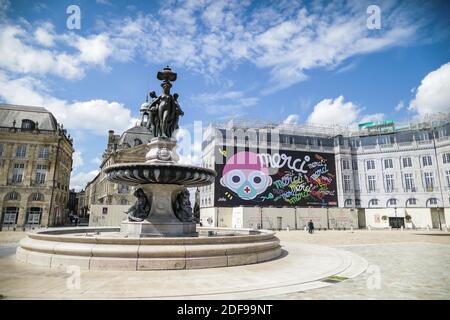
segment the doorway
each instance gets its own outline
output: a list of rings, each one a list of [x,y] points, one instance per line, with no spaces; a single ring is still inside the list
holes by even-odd
[[[389,226],[393,228],[397,228],[398,229],[402,227],[404,228],[405,226],[404,218],[402,217],[389,217]]]
[[[282,229],[282,217],[277,217],[277,229],[280,230]]]

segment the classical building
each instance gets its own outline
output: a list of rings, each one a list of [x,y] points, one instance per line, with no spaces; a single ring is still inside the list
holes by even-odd
[[[86,185],[84,197],[85,205],[90,216],[90,224],[95,225],[100,224],[98,217],[106,218],[106,212],[111,213],[112,210],[123,210],[132,204],[136,199],[133,194],[134,189],[126,185],[121,185],[107,181],[104,168],[115,163],[134,162],[143,162],[147,151],[146,146],[153,137],[151,130],[147,127],[148,117],[146,103],[141,106],[140,117],[140,121],[133,127],[119,135],[115,134],[113,130],[109,131],[107,144],[103,154],[100,166],[100,171],[96,177]]]
[[[214,184],[200,189],[201,220],[203,224],[228,227],[303,228],[309,220],[313,220],[317,227],[328,228],[368,227],[375,228],[401,227],[414,228],[444,228],[450,226],[450,116],[445,113],[422,122],[399,124],[389,121],[361,124],[358,131],[335,127],[324,127],[300,125],[258,125],[254,122],[244,123],[212,124],[206,129],[203,138],[203,166],[215,169],[218,175]]]
[[[0,210],[1,216],[0,225],[3,230],[13,228],[30,228],[62,225],[67,217],[66,206],[69,195],[69,185],[72,166],[73,143],[71,138],[50,112],[43,107],[36,107],[0,104]]]

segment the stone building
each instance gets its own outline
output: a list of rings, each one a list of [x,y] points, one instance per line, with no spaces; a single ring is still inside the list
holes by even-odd
[[[147,126],[148,116],[144,104],[141,108],[141,120],[133,127],[120,134],[115,134],[113,130],[109,131],[107,144],[103,154],[100,166],[100,171],[96,177],[86,185],[85,192],[85,205],[90,215],[90,224],[95,226],[98,222],[98,216],[104,217],[103,212],[108,212],[112,210],[109,206],[121,206],[125,208],[131,205],[135,200],[133,193],[134,189],[126,185],[121,185],[109,182],[103,169],[110,165],[117,163],[130,162],[144,162],[147,151],[146,146],[153,137],[152,133]]]
[[[402,227],[411,228],[450,228],[450,115],[443,114],[418,122],[396,124],[391,121],[361,124],[359,130],[327,126],[290,125],[246,123],[212,124],[205,130],[202,148],[203,166],[217,170],[218,176],[214,184],[200,188],[201,217],[203,224],[227,227],[302,228],[311,218],[321,228],[369,227],[374,228]],[[238,151],[253,151],[260,160],[270,159],[269,168],[259,171],[259,163],[241,165],[225,163]],[[303,159],[306,167],[314,168],[320,163],[316,160],[328,161],[326,166],[322,168],[305,182],[301,173],[293,179],[295,171],[301,171]],[[246,196],[262,181],[273,182],[257,195]],[[249,177],[256,179],[241,189],[241,182]],[[274,169],[269,179],[266,172]],[[333,181],[327,186],[327,180]],[[289,184],[281,183],[289,180]]]
[[[49,111],[41,107],[36,107],[0,104],[0,210],[1,216],[0,225],[3,230],[13,228],[29,228],[63,225],[67,217],[66,206],[69,195],[70,176],[72,169],[72,155],[74,151],[72,139]]]

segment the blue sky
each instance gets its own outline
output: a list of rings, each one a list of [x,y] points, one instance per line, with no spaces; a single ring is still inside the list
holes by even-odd
[[[258,119],[265,121],[297,123],[337,124],[354,128],[357,123],[369,120],[402,120],[450,110],[450,5],[445,1],[242,1],[106,1],[44,1],[0,0],[0,102],[43,106],[52,111],[73,137],[76,151],[71,186],[79,189],[96,174],[105,145],[108,128],[120,132],[135,124],[139,108],[149,90],[161,90],[155,73],[168,64],[179,74],[172,91],[177,93],[185,114],[180,123],[191,135],[194,121],[201,121],[205,126],[211,121],[224,121],[231,118]],[[66,23],[69,16],[66,12],[69,5],[78,5],[81,13],[81,28],[69,30]],[[380,28],[367,28],[372,12],[366,13],[370,4],[380,8]],[[198,156],[188,156],[187,160],[198,161]]]

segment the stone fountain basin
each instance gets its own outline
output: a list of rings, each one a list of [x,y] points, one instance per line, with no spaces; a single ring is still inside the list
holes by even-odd
[[[186,187],[197,187],[212,184],[217,174],[215,171],[210,169],[194,166],[163,162],[156,162],[154,163],[128,163],[111,165],[105,169],[106,174],[109,181],[121,184],[136,185],[151,184],[172,184],[183,185]]]
[[[16,254],[18,260],[29,264],[54,268],[66,268],[70,266],[77,266],[84,270],[133,270],[137,271],[152,270],[191,269],[234,266],[259,263],[280,257],[281,251],[279,240],[273,231],[264,230],[198,227],[199,237],[146,238],[128,237],[121,236],[119,227],[78,227],[72,228],[44,229],[29,233],[21,241]]]

